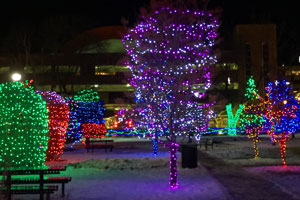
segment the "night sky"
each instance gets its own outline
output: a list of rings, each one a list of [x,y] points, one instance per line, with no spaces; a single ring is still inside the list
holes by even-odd
[[[68,37],[72,37],[81,32],[98,26],[120,24],[120,20],[122,16],[129,20],[132,25],[135,21],[140,6],[147,5],[148,0],[124,0],[72,1],[55,0],[51,1],[40,1],[33,4],[28,1],[22,1],[12,0],[6,3],[1,3],[0,22],[0,46],[4,45],[8,46],[9,37],[11,37],[12,33],[20,30],[20,26],[26,27],[33,32],[33,36],[38,42],[36,44],[40,43],[47,36],[46,32],[52,35],[53,27],[49,26],[49,31],[44,27],[51,17],[58,21],[63,21],[58,27],[65,29],[64,32],[73,32],[62,36],[58,36],[59,33],[55,33],[63,43]],[[225,39],[231,35],[233,27],[237,24],[268,23],[273,23],[277,24],[278,46],[278,63],[287,65],[298,64],[298,53],[300,56],[300,19],[299,8],[296,4],[297,1],[287,0],[289,1],[257,0],[252,1],[246,0],[210,0],[208,7],[213,8],[219,7],[223,10],[221,18],[222,26],[221,24],[220,35]],[[58,19],[59,16],[65,16],[64,20]]]

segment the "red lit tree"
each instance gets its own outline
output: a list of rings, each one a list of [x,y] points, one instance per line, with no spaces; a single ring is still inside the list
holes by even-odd
[[[55,92],[45,91],[47,92],[40,91],[36,91],[46,100],[47,104],[47,108],[49,112],[48,116],[48,120],[49,134],[50,138],[48,142],[48,148],[46,152],[46,160],[48,161],[59,160],[61,155],[63,152],[63,148],[65,140],[65,135],[67,130],[69,119],[69,106],[63,98]]]

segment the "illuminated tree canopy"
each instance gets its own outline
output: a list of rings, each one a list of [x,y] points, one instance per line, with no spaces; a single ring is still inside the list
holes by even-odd
[[[264,99],[254,92],[256,96],[256,98],[263,102],[265,108],[264,110],[263,117],[265,118],[265,122],[263,125],[267,131],[267,134],[270,135],[272,143],[278,143],[280,147],[280,154],[284,167],[286,164],[286,143],[289,139],[289,135],[297,130],[298,125],[298,121],[297,114],[299,108],[299,104],[297,100],[293,97],[292,93],[292,89],[290,85],[284,80],[267,83],[269,84],[266,87],[266,98]]]
[[[201,133],[205,131],[207,127],[207,122],[206,109],[211,104],[200,104],[199,99],[203,98],[206,90],[210,87],[211,81],[210,66],[216,63],[216,58],[212,50],[217,36],[216,31],[218,22],[213,18],[212,14],[201,11],[182,10],[171,8],[162,8],[149,17],[145,17],[141,22],[124,37],[123,42],[130,57],[129,67],[132,77],[130,84],[136,88],[136,99],[137,109],[142,109],[145,116],[140,118],[141,124],[153,133],[162,133],[166,138],[168,142],[166,144],[170,149],[170,186],[173,190],[178,187],[177,176],[177,155],[178,145],[176,141],[176,136],[193,133],[199,139]]]
[[[48,113],[45,102],[40,94],[36,93],[31,87],[25,87],[23,83],[19,82],[12,82],[10,83],[4,83],[0,85],[0,166],[3,168],[23,168],[42,167],[46,157],[46,152],[49,138],[48,131]]]

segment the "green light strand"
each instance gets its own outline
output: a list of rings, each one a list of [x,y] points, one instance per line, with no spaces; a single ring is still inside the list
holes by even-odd
[[[92,89],[88,89],[90,90],[82,90],[78,91],[76,95],[74,95],[74,99],[75,101],[84,102],[99,102],[100,100],[100,98],[97,92]]]
[[[246,92],[245,93],[245,97],[250,100],[251,100],[255,99],[255,96],[253,92],[256,92],[254,93],[258,94],[258,90],[256,86],[255,81],[253,78],[253,76],[250,76],[250,77],[247,82]]]

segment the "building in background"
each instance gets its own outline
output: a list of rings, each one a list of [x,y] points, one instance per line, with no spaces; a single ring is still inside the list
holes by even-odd
[[[42,53],[19,56],[18,59],[23,60],[18,63],[29,63],[26,65],[14,65],[11,56],[4,54],[0,55],[0,78],[1,82],[11,81],[10,74],[17,71],[23,75],[23,80],[29,79],[33,79],[36,88],[43,91],[48,90],[55,91],[65,96],[71,96],[79,90],[93,88],[99,92],[100,97],[104,102],[107,109],[106,116],[112,116],[119,108],[129,108],[134,101],[134,89],[128,84],[128,68],[124,65],[126,54],[121,39],[124,34],[127,30],[122,26],[103,26],[86,31],[80,34],[68,42],[61,48],[60,53],[52,54],[44,54]],[[241,103],[245,88],[247,77],[253,75],[260,92],[263,92],[265,84],[270,80],[275,80],[277,76],[277,58],[276,35],[276,26],[271,24],[263,25],[239,25],[235,27],[235,30],[231,41],[225,41],[230,44],[226,49],[222,48],[221,53],[215,68],[212,91],[216,91],[220,93],[220,98],[225,99],[229,102],[236,104]],[[225,110],[226,101],[224,101],[224,105],[216,105],[221,110]]]
[[[1,82],[11,81],[10,75],[16,71],[22,74],[22,80],[34,80],[34,84],[38,90],[47,91],[45,90],[55,91],[65,96],[71,96],[81,89],[88,89],[92,88],[97,91],[104,102],[107,109],[106,116],[113,115],[115,109],[130,107],[130,105],[133,101],[128,93],[133,93],[133,88],[128,84],[126,74],[128,70],[124,63],[125,50],[121,41],[121,37],[127,30],[122,26],[107,26],[93,29],[80,34],[63,46],[60,54],[31,54],[27,66],[21,65],[17,66],[12,64],[11,56],[7,55],[0,56],[0,78]],[[21,60],[19,63],[26,63],[26,55],[17,58]]]

